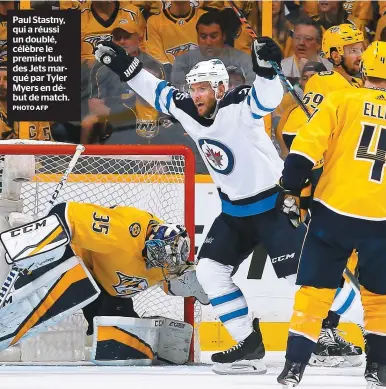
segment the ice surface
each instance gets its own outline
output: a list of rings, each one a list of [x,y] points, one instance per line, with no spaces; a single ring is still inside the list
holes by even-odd
[[[54,366],[32,366],[24,364],[0,366],[0,389],[9,389],[124,389],[128,388],[153,389],[258,389],[266,388],[271,389],[282,387],[276,381],[276,377],[280,372],[283,365],[284,353],[268,353],[265,359],[268,369],[268,373],[264,375],[234,376],[220,376],[213,373],[210,366],[203,364],[199,366],[135,367],[110,367],[94,366],[87,364],[82,365]],[[322,368],[308,367],[299,389],[322,388],[328,389],[353,388],[366,388],[366,383],[363,377],[363,366],[355,368]],[[209,361],[207,353],[202,359]]]

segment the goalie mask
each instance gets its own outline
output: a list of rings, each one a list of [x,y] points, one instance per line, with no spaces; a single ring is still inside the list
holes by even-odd
[[[182,265],[184,265],[188,263],[190,249],[190,240],[186,230],[183,226],[174,224],[159,224],[152,227],[152,231],[148,239],[145,243],[146,257],[147,266],[150,268],[161,268],[165,269],[170,273],[178,272]]]

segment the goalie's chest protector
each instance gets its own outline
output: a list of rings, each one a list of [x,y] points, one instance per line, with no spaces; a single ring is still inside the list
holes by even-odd
[[[75,252],[84,262],[95,278],[109,294],[122,297],[132,296],[163,280],[163,275],[161,269],[146,269],[146,264],[143,258],[143,252],[146,235],[149,224],[159,223],[161,221],[149,213],[132,207],[117,207],[112,209],[91,204],[68,203],[67,208],[67,222],[70,226],[72,245]]]

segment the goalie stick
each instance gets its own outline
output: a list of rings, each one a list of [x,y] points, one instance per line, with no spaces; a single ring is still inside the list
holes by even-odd
[[[310,113],[300,97],[296,92],[293,86],[287,78],[283,73],[277,63],[273,61],[269,61],[272,66],[282,82],[285,84],[288,90],[291,94],[297,103],[301,108],[307,116],[308,118],[312,117]],[[237,6],[234,1],[230,0],[229,3],[231,7],[238,17],[241,23],[245,25],[247,30],[249,34],[253,39],[259,38],[251,26],[242,12]]]
[[[57,185],[46,207],[45,212],[47,215],[54,205],[59,194],[61,189],[62,189],[80,156],[86,148],[80,144],[76,146],[76,150],[67,168],[60,181]],[[16,265],[12,265],[12,267],[2,286],[0,292],[0,310],[6,301],[8,294],[23,270]]]

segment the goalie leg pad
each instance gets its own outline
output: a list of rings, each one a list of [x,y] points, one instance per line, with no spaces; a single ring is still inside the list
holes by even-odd
[[[5,306],[0,311],[0,351],[12,345],[17,344],[20,340],[41,332],[50,326],[57,323],[97,298],[100,290],[81,260],[76,257],[72,257],[21,288],[11,292]]]
[[[151,365],[155,358],[159,337],[159,329],[163,324],[163,319],[142,319],[111,316],[96,316],[94,319],[94,327],[93,342],[91,358],[92,362],[99,365],[127,365],[144,366]]]
[[[93,363],[100,365],[132,365],[136,366],[149,365],[154,364],[158,360],[176,364],[183,364],[187,362],[189,357],[190,347],[193,331],[193,327],[189,324],[181,321],[159,317],[148,319],[100,316],[94,318],[94,333],[91,359]]]

